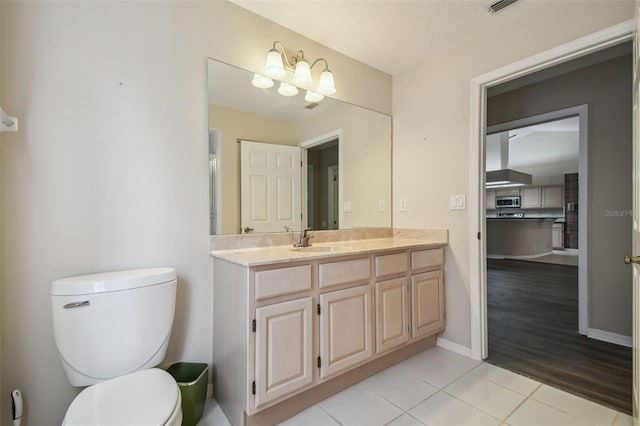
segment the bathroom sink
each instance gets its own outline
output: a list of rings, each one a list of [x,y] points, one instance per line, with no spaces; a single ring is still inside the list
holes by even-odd
[[[291,251],[302,252],[318,253],[327,252],[333,252],[348,249],[348,247],[336,246],[309,246],[307,247],[297,247],[291,248]]]

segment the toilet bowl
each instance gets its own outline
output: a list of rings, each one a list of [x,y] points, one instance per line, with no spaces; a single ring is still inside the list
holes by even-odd
[[[59,357],[68,381],[72,386],[87,387],[79,393],[68,408],[63,422],[64,426],[176,426],[182,423],[181,396],[179,386],[168,372],[154,367],[164,360],[173,323],[177,280],[174,268],[155,268],[84,275],[53,281],[51,289],[51,301],[54,336]]]
[[[173,377],[163,370],[153,368],[112,379],[86,388],[74,399],[67,411],[62,426],[85,426],[89,425],[112,426],[145,426],[149,425],[178,426],[182,423],[181,396],[179,388]]]

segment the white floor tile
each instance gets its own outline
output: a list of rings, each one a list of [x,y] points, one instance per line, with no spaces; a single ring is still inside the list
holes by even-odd
[[[633,418],[630,416],[626,414],[619,412],[618,412],[613,422],[612,426],[633,426]]]
[[[616,415],[615,411],[611,409],[579,397],[564,391],[545,385],[543,385],[532,394],[531,398],[563,411],[589,424],[600,425],[611,425]]]
[[[426,425],[451,426],[497,426],[501,421],[441,391],[420,404],[408,413]]]
[[[198,423],[199,426],[230,426],[230,423],[219,405],[215,399],[207,399],[205,403],[205,407],[202,418]]]
[[[488,363],[482,363],[471,372],[480,377],[505,387],[523,395],[528,396],[540,386],[539,382]]]
[[[373,376],[361,383],[364,386],[373,391],[394,404],[404,410],[408,410],[438,391],[438,389],[397,367],[392,367]]]
[[[419,421],[411,416],[407,414],[404,414],[386,425],[389,426],[424,426],[424,424]]]
[[[564,412],[534,400],[528,399],[506,420],[506,423],[512,426],[584,426],[585,422]]]
[[[316,405],[288,419],[280,424],[280,426],[339,426],[339,423],[334,420],[330,415],[326,413],[323,409]]]
[[[457,379],[478,365],[479,362],[440,348],[434,348],[413,357],[397,365],[400,368],[440,389]]]
[[[527,397],[511,390],[473,374],[469,373],[445,388],[444,391],[476,408],[485,412],[501,420],[505,420]]]
[[[356,385],[318,404],[342,425],[356,426],[360,425],[367,426],[384,425],[402,414],[401,410],[375,393],[360,385]]]

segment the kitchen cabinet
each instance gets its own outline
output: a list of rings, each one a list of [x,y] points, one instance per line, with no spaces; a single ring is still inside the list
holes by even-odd
[[[292,259],[291,247],[282,248],[282,260],[255,264],[245,264],[214,256],[214,274],[213,363],[216,373],[216,397],[233,425],[251,423],[272,424],[277,416],[285,412],[283,405],[303,408],[309,394],[319,387],[322,394],[340,383],[373,374],[383,366],[387,367],[434,344],[436,334],[444,329],[444,287],[443,276],[444,254],[442,247],[426,247],[410,242],[407,248],[357,250],[354,254],[319,254],[310,250],[313,255],[310,259]],[[274,247],[269,247],[264,253],[273,253]],[[257,251],[250,251],[253,258]],[[404,358],[396,353],[407,354]]]
[[[520,195],[520,188],[518,187],[508,187],[504,188],[496,188],[496,195],[499,196],[516,196]]]
[[[495,201],[496,194],[496,190],[494,189],[487,189],[486,192],[486,196],[485,201],[486,205],[486,209],[490,209],[492,210],[496,208]]]
[[[560,249],[564,248],[564,223],[554,223],[552,226],[552,248],[556,248]]]
[[[521,208],[537,208],[541,207],[541,188],[536,186],[537,187],[529,187],[521,188]]]
[[[564,192],[564,186],[545,186],[542,190],[542,208],[563,208]]]

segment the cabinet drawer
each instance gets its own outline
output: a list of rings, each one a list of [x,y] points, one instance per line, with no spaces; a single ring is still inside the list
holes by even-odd
[[[442,247],[437,249],[434,249],[415,251],[411,253],[411,268],[414,270],[425,268],[436,267],[443,265],[443,251]]]
[[[299,266],[261,271],[255,273],[255,296],[256,300],[306,290],[310,290],[312,286],[311,275],[311,265],[303,265]]]
[[[366,280],[370,279],[370,265],[369,258],[358,259],[321,264],[319,266],[319,287],[324,288],[337,285]]]
[[[376,256],[375,260],[376,272],[377,277],[381,276],[388,275],[405,272],[407,271],[407,256],[405,252],[401,253],[393,254],[388,255]]]

